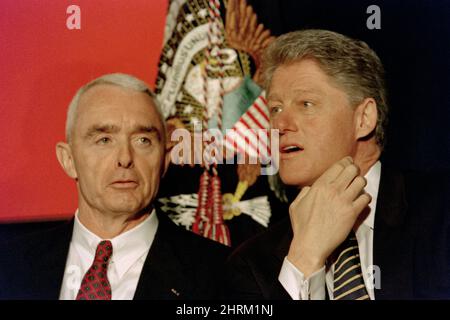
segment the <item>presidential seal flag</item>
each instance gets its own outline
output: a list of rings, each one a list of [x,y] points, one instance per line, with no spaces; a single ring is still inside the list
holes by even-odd
[[[270,144],[268,140],[268,112],[261,84],[260,66],[263,49],[274,39],[262,24],[258,24],[257,17],[252,8],[243,0],[220,1],[216,0],[171,0],[169,4],[163,45],[155,88],[155,92],[161,105],[163,113],[168,122],[175,121],[177,128],[182,127],[192,133],[209,129],[218,129],[223,133],[224,139],[220,148],[226,151],[209,157],[204,151],[200,157],[204,171],[199,177],[199,188],[195,198],[198,202],[195,207],[170,206],[170,199],[175,199],[178,195],[172,195],[161,200],[164,208],[174,215],[189,212],[189,217],[172,219],[176,222],[182,221],[188,229],[230,246],[230,239],[225,221],[239,215],[243,210],[258,223],[267,226],[271,213],[267,197],[258,197],[252,203],[256,208],[242,202],[242,198],[248,189],[255,183],[260,171],[260,163],[241,163],[236,166],[239,181],[233,191],[223,194],[223,187],[218,173],[221,169],[222,157],[231,157],[240,156],[264,159],[270,158]],[[265,137],[262,141],[257,129],[265,129]],[[203,151],[207,150],[209,141],[203,141]],[[180,208],[178,212],[167,208]]]

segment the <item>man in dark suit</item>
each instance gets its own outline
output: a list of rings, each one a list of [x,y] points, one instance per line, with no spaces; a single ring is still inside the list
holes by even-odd
[[[72,221],[49,231],[33,234],[3,245],[0,249],[0,299],[49,299],[80,300],[103,299],[199,299],[214,298],[219,288],[220,268],[226,258],[227,248],[177,227],[163,214],[158,213],[153,209],[152,202],[157,193],[160,180],[165,170],[165,141],[166,137],[164,121],[153,94],[145,83],[131,76],[122,74],[109,74],[96,79],[84,86],[77,92],[69,106],[66,127],[66,142],[61,142],[56,145],[57,158],[67,174],[76,181],[79,199],[78,208]]]
[[[272,127],[280,131],[280,176],[286,184],[300,187],[301,191],[290,206],[290,217],[259,236],[249,241],[235,251],[228,261],[228,295],[233,298],[309,300],[314,299],[353,300],[432,298],[449,297],[448,267],[447,220],[448,205],[441,196],[448,186],[413,175],[403,175],[382,165],[379,160],[384,142],[384,133],[388,110],[384,85],[384,69],[376,53],[364,43],[333,32],[322,30],[303,30],[281,36],[269,46],[264,57],[267,97]]]

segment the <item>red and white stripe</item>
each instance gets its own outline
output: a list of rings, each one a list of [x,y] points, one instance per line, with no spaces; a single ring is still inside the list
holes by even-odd
[[[242,154],[247,153],[248,156],[253,157],[258,157],[261,159],[265,159],[269,158],[271,154],[269,142],[269,127],[270,127],[268,110],[265,98],[263,92],[253,103],[235,124],[231,130],[227,130],[224,142],[227,149],[233,152],[238,152]],[[261,140],[258,136],[258,130],[266,129]]]

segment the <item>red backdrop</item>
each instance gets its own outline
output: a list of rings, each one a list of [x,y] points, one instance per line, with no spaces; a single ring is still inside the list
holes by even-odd
[[[153,86],[160,50],[162,46],[167,0],[75,0],[71,1],[2,0],[0,4],[0,133],[0,222],[54,219],[72,215],[77,206],[75,183],[67,177],[58,164],[55,154],[55,142],[64,139],[65,118],[67,105],[77,89],[89,80],[106,73],[117,72],[130,73],[144,80]],[[66,12],[67,7],[74,4],[81,8],[81,30],[68,30],[65,22],[69,16]]]

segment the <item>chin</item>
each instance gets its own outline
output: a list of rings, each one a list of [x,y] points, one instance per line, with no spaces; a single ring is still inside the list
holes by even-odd
[[[123,213],[135,213],[141,210],[142,209],[142,205],[136,201],[134,199],[134,201],[130,199],[114,199],[116,200],[109,203],[109,207],[111,211]]]
[[[298,187],[311,186],[317,178],[303,170],[293,169],[292,168],[288,170],[286,167],[284,170],[281,167],[279,173],[281,179],[283,183],[289,186],[293,186]]]
[[[287,173],[283,174],[280,170],[280,177],[282,181],[285,185],[292,186],[303,186],[305,181],[303,177],[298,174],[291,174]]]

